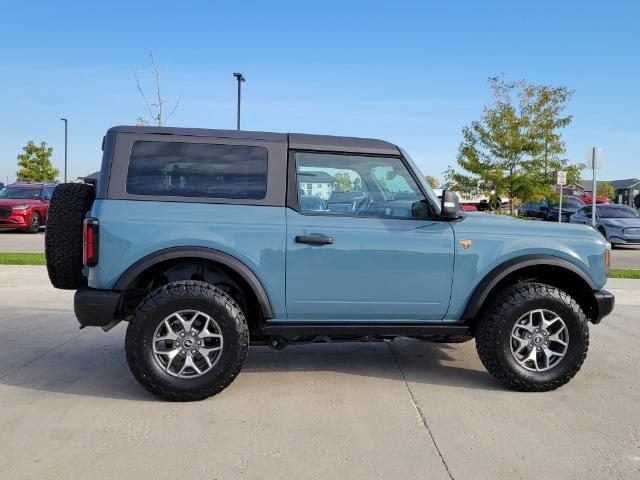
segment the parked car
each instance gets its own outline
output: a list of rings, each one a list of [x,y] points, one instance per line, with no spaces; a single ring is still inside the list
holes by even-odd
[[[346,212],[353,211],[357,203],[365,198],[363,191],[347,191],[333,190],[330,195],[329,198],[326,202],[326,208],[333,212]]]
[[[204,399],[225,389],[240,372],[250,345],[268,345],[276,349],[292,344],[333,341],[388,341],[401,336],[458,343],[475,337],[478,354],[488,371],[507,386],[520,391],[548,391],[564,385],[579,371],[588,351],[589,323],[596,324],[613,310],[614,296],[604,290],[610,254],[606,240],[589,226],[522,221],[500,216],[464,213],[454,193],[445,189],[440,202],[408,155],[393,144],[382,140],[314,135],[152,127],[114,127],[107,132],[100,176],[96,184],[63,184],[55,189],[49,213],[45,243],[48,273],[54,287],[75,290],[74,311],[81,326],[98,326],[107,331],[123,320],[128,322],[125,343],[126,359],[136,380],[156,396],[182,401]],[[340,211],[307,209],[300,197],[300,172],[312,170],[348,178],[359,188],[358,196],[345,201]]]
[[[593,200],[593,196],[591,194],[585,193],[584,194],[578,197],[582,202],[588,205],[588,204],[592,204]],[[611,203],[610,199],[608,197],[602,196],[596,196],[596,204],[607,204]]]
[[[560,215],[561,215],[561,222],[569,222],[572,215],[586,204],[577,197],[563,197],[562,204],[562,209],[560,214],[560,205],[559,201],[550,202],[548,205],[548,213],[545,220],[557,222]]]
[[[528,217],[545,219],[548,215],[549,211],[549,202],[546,200],[542,200],[534,203],[521,204],[518,209],[518,215],[524,217]]]
[[[27,231],[29,233],[37,233],[45,223],[49,206],[49,201],[56,186],[55,184],[41,183],[15,183],[7,186],[0,190],[0,228],[9,228]]]
[[[637,194],[634,199],[634,206],[638,209],[640,209],[640,194]]]
[[[640,244],[640,215],[632,208],[626,205],[604,204],[596,206],[596,228],[613,247],[620,245],[635,245]],[[592,225],[592,206],[585,206],[577,211],[571,218],[571,223],[579,223],[588,225]]]
[[[328,210],[323,199],[317,196],[303,195],[299,194],[299,201],[300,205],[304,210],[313,211],[318,211],[318,212]]]

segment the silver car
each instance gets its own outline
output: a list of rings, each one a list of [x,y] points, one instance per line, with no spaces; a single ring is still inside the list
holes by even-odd
[[[596,206],[596,227],[613,247],[617,245],[640,245],[640,215],[632,208],[626,205],[604,204],[600,204]],[[569,218],[571,223],[579,223],[591,225],[592,206],[589,205],[582,208]]]

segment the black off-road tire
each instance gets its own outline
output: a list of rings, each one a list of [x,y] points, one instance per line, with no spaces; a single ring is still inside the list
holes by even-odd
[[[127,362],[133,375],[140,384],[151,393],[163,399],[171,401],[192,401],[203,400],[220,392],[233,382],[240,371],[248,353],[249,339],[249,331],[244,313],[236,301],[228,294],[218,287],[200,281],[177,281],[158,288],[147,296],[137,308],[127,329],[125,345]],[[159,324],[173,313],[186,309],[199,310],[213,317],[220,328],[224,344],[220,358],[211,370],[198,377],[192,378],[178,378],[167,373],[157,362],[152,352],[154,333]]]
[[[45,252],[48,275],[53,286],[60,289],[75,290],[87,285],[87,278],[82,274],[83,266],[82,254],[83,248],[82,223],[95,198],[94,188],[90,185],[78,183],[59,184],[55,189],[51,199],[47,215],[45,237]]]
[[[40,230],[41,225],[40,222],[40,214],[37,212],[33,212],[31,217],[30,220],[29,226],[26,231],[27,233],[32,234],[38,233]]]
[[[583,311],[574,299],[565,292],[555,287],[540,283],[525,282],[506,289],[481,313],[476,332],[476,347],[480,358],[485,367],[494,377],[507,386],[517,391],[538,392],[553,390],[567,383],[580,369],[586,357],[589,343],[588,321]],[[553,311],[562,318],[569,332],[569,340],[567,352],[557,365],[546,371],[534,372],[520,366],[512,354],[510,346],[512,327],[527,312],[538,308]]]

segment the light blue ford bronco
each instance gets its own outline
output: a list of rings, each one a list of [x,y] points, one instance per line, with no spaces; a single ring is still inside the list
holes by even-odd
[[[475,338],[478,353],[487,370],[508,387],[522,391],[547,391],[567,383],[581,367],[588,349],[588,323],[597,323],[613,309],[614,297],[605,290],[610,247],[598,232],[587,226],[516,220],[496,215],[463,213],[453,192],[445,191],[439,201],[405,151],[390,143],[374,139],[260,132],[123,126],[110,129],[103,140],[103,161],[98,179],[59,186],[52,197],[46,232],[47,268],[54,287],[76,290],[74,311],[81,326],[98,326],[107,331],[122,320],[127,321],[126,356],[133,375],[147,390],[165,399],[183,401],[203,399],[224,390],[240,372],[250,344],[276,347],[322,341],[389,341],[400,336],[439,342],[460,342]]]

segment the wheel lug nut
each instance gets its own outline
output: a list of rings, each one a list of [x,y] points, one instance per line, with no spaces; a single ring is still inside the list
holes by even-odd
[[[199,340],[197,341],[197,345],[201,345],[202,342]]]
[[[186,353],[186,351],[185,350],[181,350],[181,355],[185,355]]]
[[[195,331],[191,331],[191,336],[195,336],[196,334],[196,332]]]
[[[186,336],[185,335],[185,333],[183,332],[179,335],[182,337]]]
[[[174,343],[174,347],[179,347],[179,345],[180,345],[178,341],[175,341]]]
[[[537,351],[541,351],[541,347],[537,347]]]
[[[196,354],[198,352],[194,349],[192,350],[191,351],[192,354]]]

